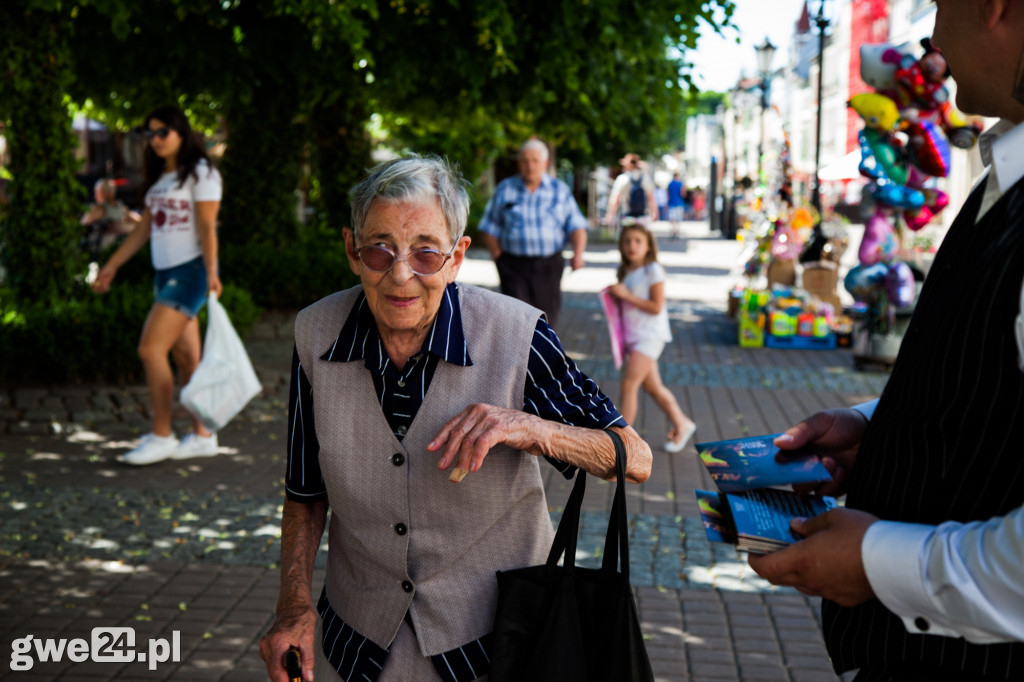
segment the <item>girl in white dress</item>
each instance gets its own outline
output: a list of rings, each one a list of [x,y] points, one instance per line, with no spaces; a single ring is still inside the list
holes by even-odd
[[[665,271],[657,261],[657,245],[653,235],[645,226],[634,224],[623,228],[618,242],[622,261],[617,273],[618,282],[608,292],[622,303],[625,360],[619,408],[624,419],[632,425],[637,413],[639,387],[643,387],[672,423],[663,450],[673,453],[682,451],[696,431],[696,424],[684,414],[671,391],[663,384],[658,370],[657,361],[666,343],[672,340],[665,303]]]

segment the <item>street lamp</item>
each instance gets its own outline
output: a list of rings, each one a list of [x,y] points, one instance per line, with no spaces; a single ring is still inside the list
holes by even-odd
[[[821,226],[821,213],[822,209],[820,183],[820,162],[823,96],[825,32],[831,22],[824,15],[825,0],[821,0],[815,20],[819,32],[818,49],[819,68],[818,73],[817,96],[817,111],[815,153],[815,174],[811,202],[817,213],[817,221],[814,226],[812,234],[799,259],[802,263],[820,260],[826,241]]]
[[[817,90],[817,111],[815,157],[815,176],[812,194],[812,204],[820,216],[821,210],[820,175],[820,156],[823,102],[824,59],[825,39],[825,32],[830,23],[824,16],[824,10],[825,0],[821,0],[815,22],[819,32],[819,66]],[[820,232],[820,222],[815,227],[815,231]]]
[[[762,161],[764,154],[764,123],[765,111],[768,105],[768,96],[772,62],[776,48],[766,35],[764,43],[755,47],[758,63],[758,70],[760,77],[761,100],[760,119],[760,136],[758,150],[758,182],[761,183],[762,173]]]

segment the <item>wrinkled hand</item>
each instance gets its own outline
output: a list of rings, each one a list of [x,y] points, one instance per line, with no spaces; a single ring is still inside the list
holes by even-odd
[[[303,679],[309,682],[314,680],[315,640],[316,614],[311,605],[295,613],[282,614],[277,617],[268,632],[259,640],[259,654],[266,664],[269,677],[272,682],[290,682],[283,664],[283,658],[289,647],[295,646],[300,649]]]
[[[97,293],[107,293],[118,270],[109,266],[104,266],[98,271],[96,278],[92,284],[93,291]]]
[[[792,427],[775,439],[774,444],[782,450],[776,458],[785,458],[786,452],[804,449],[818,456],[831,475],[833,480],[821,483],[794,485],[794,490],[802,494],[813,493],[821,495],[839,496],[845,493],[847,477],[852,470],[862,437],[867,425],[867,419],[860,413],[851,409],[834,409],[817,413]]]
[[[627,286],[620,282],[610,286],[608,290],[610,295],[619,300],[623,300],[630,296],[631,294]]]
[[[843,606],[852,607],[876,597],[865,573],[861,552],[861,544],[869,526],[879,519],[863,511],[839,508],[809,519],[794,519],[791,523],[792,529],[805,538],[781,550],[765,555],[749,555],[748,563],[758,575],[776,585],[792,586],[805,594],[827,598]]]
[[[443,449],[442,456],[438,463],[438,469],[445,470],[454,463],[456,467],[451,476],[451,481],[460,482],[466,473],[478,471],[491,448],[499,444],[505,444],[513,448],[540,455],[538,434],[546,428],[545,421],[523,411],[484,404],[472,404],[447,422],[427,446],[427,451],[434,452]]]

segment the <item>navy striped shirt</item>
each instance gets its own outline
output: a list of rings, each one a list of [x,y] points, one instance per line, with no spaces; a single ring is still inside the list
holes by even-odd
[[[440,361],[462,366],[472,366],[463,331],[457,283],[447,286],[440,308],[420,351],[410,359],[402,370],[398,370],[385,351],[364,294],[359,295],[335,342],[319,359],[334,362],[363,361],[373,380],[380,406],[397,439],[402,440],[418,411]],[[541,316],[534,330],[523,397],[523,410],[541,418],[581,427],[600,429],[626,425],[617,409],[593,381],[583,374],[565,352],[554,331]],[[319,445],[315,430],[314,395],[295,350],[293,357],[289,409],[286,493],[290,500],[309,503],[328,499],[319,464]],[[323,620],[323,645],[329,659],[344,679],[376,680],[387,652],[357,633],[340,618],[323,595],[317,606]],[[487,673],[487,636],[431,658],[436,670],[445,682],[467,682]],[[574,477],[575,467],[551,458],[546,459],[567,478]],[[346,646],[335,646],[342,637]]]

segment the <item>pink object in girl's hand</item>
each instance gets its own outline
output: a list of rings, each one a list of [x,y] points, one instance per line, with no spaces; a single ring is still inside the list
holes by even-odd
[[[600,292],[600,299],[607,320],[611,344],[613,361],[616,369],[620,369],[623,363],[623,355],[624,335],[622,315],[619,302],[609,292],[610,287],[607,287]]]

